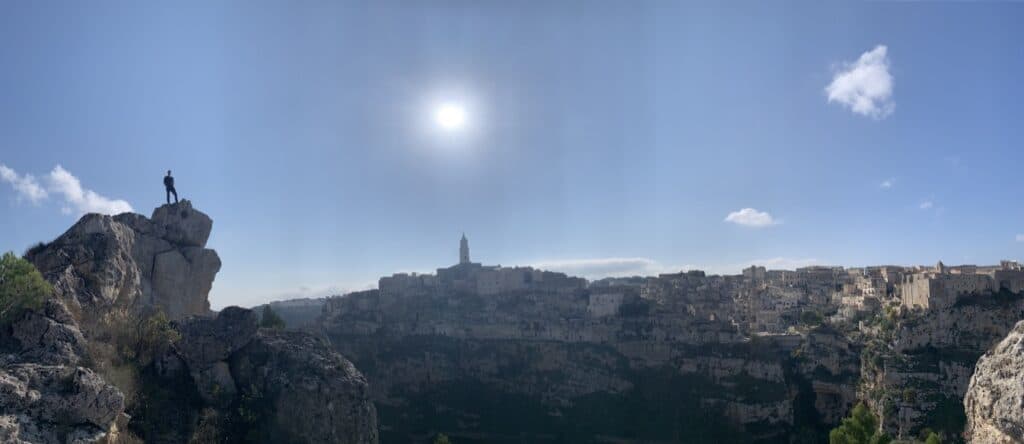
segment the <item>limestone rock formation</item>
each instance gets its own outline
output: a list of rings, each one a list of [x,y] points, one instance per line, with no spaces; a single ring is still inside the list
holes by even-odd
[[[111,307],[142,309],[154,307],[161,308],[172,320],[209,312],[208,294],[221,263],[215,251],[204,248],[212,228],[212,220],[200,211],[193,209],[189,201],[184,200],[177,204],[165,205],[154,210],[152,220],[138,214],[126,213],[112,217],[96,214],[87,214],[55,241],[32,249],[27,256],[55,287],[58,296],[76,312],[87,314],[101,314]]]
[[[966,432],[969,442],[976,444],[997,444],[1024,443],[1024,321],[1018,323],[1004,339],[980,358],[970,382],[964,402],[968,422]]]
[[[236,386],[225,361],[233,353],[250,342],[257,331],[257,316],[253,311],[236,307],[227,307],[215,319],[193,318],[179,324],[178,329],[182,337],[177,346],[178,353],[187,366],[201,396],[206,402],[217,405],[227,405],[237,393]]]
[[[116,422],[125,418],[124,397],[119,390],[105,381],[91,369],[79,366],[86,358],[85,339],[60,301],[50,299],[39,312],[26,312],[22,318],[14,322],[11,328],[12,336],[21,346],[0,358],[0,441],[16,443],[92,443],[105,442],[118,432]]]
[[[283,438],[298,442],[373,443],[378,441],[376,410],[370,398],[369,387],[365,378],[348,360],[332,350],[327,343],[307,333],[275,330],[261,330],[254,340],[233,357],[231,368],[239,386],[246,390],[256,388],[271,404],[270,427]]]
[[[323,341],[308,333],[257,329],[257,314],[252,310],[228,306],[214,319],[194,317],[180,322],[177,326],[182,338],[175,346],[175,353],[187,370],[203,401],[219,408],[238,405],[252,415],[264,418],[258,426],[267,442],[374,443],[378,441],[375,407],[370,399],[368,385],[362,374],[349,362]],[[175,357],[164,357],[159,360],[162,373],[169,377],[181,370]]]
[[[294,442],[377,443],[376,413],[365,378],[350,362],[309,333],[260,331],[256,312],[231,306],[210,317],[208,294],[221,264],[216,252],[205,248],[213,221],[186,201],[155,209],[152,218],[129,213],[113,216],[87,214],[55,241],[32,248],[26,255],[54,287],[56,294],[39,309],[27,311],[5,328],[0,325],[0,442],[27,443],[112,443],[123,430],[146,442]],[[116,380],[123,393],[103,378]],[[172,322],[155,314],[162,310]]]

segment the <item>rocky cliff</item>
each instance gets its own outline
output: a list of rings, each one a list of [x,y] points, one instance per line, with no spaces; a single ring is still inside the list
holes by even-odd
[[[85,215],[65,233],[49,244],[41,244],[31,249],[26,256],[55,287],[57,294],[75,314],[101,315],[113,308],[128,308],[138,311],[157,307],[172,319],[209,313],[208,295],[221,263],[216,251],[204,248],[212,229],[212,220],[205,214],[192,208],[190,201],[184,200],[177,204],[160,206],[149,219],[135,213],[126,213],[115,216],[92,214]]]
[[[333,344],[365,372],[381,415],[382,442],[424,442],[440,431],[461,442],[780,442],[800,432],[820,437],[821,418],[833,419],[845,414],[854,400],[859,354],[835,332],[815,331],[813,341],[794,358],[800,336],[745,338],[727,323],[663,310],[656,304],[610,316],[595,316],[587,312],[587,294],[551,294],[541,291],[513,292],[487,296],[459,293],[388,298],[373,290],[330,300],[319,323]]]
[[[55,241],[34,247],[26,254],[56,291],[40,310],[31,310],[0,331],[0,441],[23,443],[112,443],[120,440],[168,443],[200,442],[277,442],[374,443],[378,441],[376,415],[365,378],[352,364],[321,340],[306,333],[260,329],[255,312],[233,306],[212,314],[207,296],[221,264],[216,252],[205,248],[213,221],[186,201],[157,208],[150,219],[133,213],[114,216],[86,215]]]
[[[87,366],[86,341],[63,304],[56,300],[46,301],[42,310],[25,313],[23,317],[12,324],[3,336],[5,353],[0,358],[0,441],[7,443],[78,443],[113,442],[128,420],[122,393]]]
[[[860,397],[866,401],[880,418],[884,429],[895,437],[914,437],[925,428],[943,432],[948,436],[960,436],[966,420],[962,405],[975,365],[982,354],[1003,338],[1024,315],[1024,295],[1002,291],[971,298],[943,309],[905,311],[900,314],[891,313],[891,331],[880,331],[869,339],[861,369]]]
[[[966,437],[971,444],[1001,444],[1024,443],[1024,320],[1016,325],[1008,335],[979,360],[970,382],[964,402],[967,419]]]

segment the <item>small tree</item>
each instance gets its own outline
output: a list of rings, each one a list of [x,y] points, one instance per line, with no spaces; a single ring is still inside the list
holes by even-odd
[[[840,426],[832,430],[829,434],[829,444],[888,444],[891,440],[888,435],[878,430],[878,421],[874,414],[862,403],[858,403],[854,408],[850,417],[843,419]]]
[[[147,317],[140,319],[136,329],[137,337],[134,346],[134,359],[143,366],[147,365],[163,353],[175,342],[180,339],[180,335],[171,325],[169,320],[161,309]]]
[[[11,321],[15,315],[25,309],[34,309],[39,308],[44,300],[52,295],[53,291],[52,286],[44,280],[42,276],[32,263],[16,256],[11,252],[6,252],[0,259],[0,323],[6,323]]]
[[[283,329],[286,325],[283,319],[278,316],[272,309],[268,303],[263,309],[260,323],[261,327],[277,329]]]

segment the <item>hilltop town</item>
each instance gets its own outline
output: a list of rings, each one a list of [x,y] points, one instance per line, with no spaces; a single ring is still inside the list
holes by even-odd
[[[607,278],[591,282],[564,274],[527,267],[490,266],[471,261],[468,240],[464,235],[460,240],[458,264],[436,270],[436,274],[398,273],[378,279],[380,305],[389,305],[408,297],[454,294],[473,294],[481,296],[513,295],[519,293],[547,293],[569,296],[585,293],[587,299],[549,298],[538,302],[551,304],[552,309],[564,304],[564,299],[574,300],[580,314],[595,318],[618,315],[625,305],[627,311],[639,301],[648,301],[667,311],[709,321],[727,320],[744,334],[789,332],[799,324],[802,313],[831,317],[834,322],[862,319],[879,312],[886,306],[910,310],[933,310],[951,307],[960,301],[1003,291],[1018,293],[1024,291],[1024,266],[1015,261],[1003,260],[997,265],[969,265],[947,266],[940,261],[934,266],[907,266],[883,265],[862,267],[810,266],[789,270],[770,270],[754,264],[737,275],[708,275],[700,270],[689,270],[649,277]],[[562,313],[572,316],[573,310]]]
[[[997,265],[873,266],[865,267],[815,266],[776,271],[753,265],[738,275],[709,275],[697,269],[648,277],[610,278],[593,281],[529,267],[488,266],[471,260],[468,239],[461,237],[458,263],[430,274],[402,273],[380,278],[378,289],[329,298],[315,327],[366,374],[381,415],[382,437],[397,442],[435,431],[437,422],[458,424],[445,431],[502,442],[503,433],[519,433],[542,441],[549,430],[568,430],[554,440],[591,440],[598,435],[624,439],[677,440],[680,413],[698,418],[686,436],[694,441],[779,441],[800,433],[820,439],[859,401],[869,405],[890,435],[910,439],[925,430],[960,435],[965,422],[962,404],[977,359],[1024,317],[1024,267],[1012,260]],[[602,415],[631,415],[630,410],[616,406],[637,402],[660,412],[648,418],[646,430],[619,436]],[[502,399],[501,417],[532,417],[536,411],[546,412],[518,432],[493,425],[493,399]],[[448,413],[416,409],[425,402]],[[596,416],[595,396],[608,411]],[[669,400],[655,394],[666,390],[674,394]]]

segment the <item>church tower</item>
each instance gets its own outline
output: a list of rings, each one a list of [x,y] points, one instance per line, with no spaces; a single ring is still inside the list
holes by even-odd
[[[466,264],[470,263],[468,240],[463,232],[462,237],[460,241],[459,262],[461,264]]]

